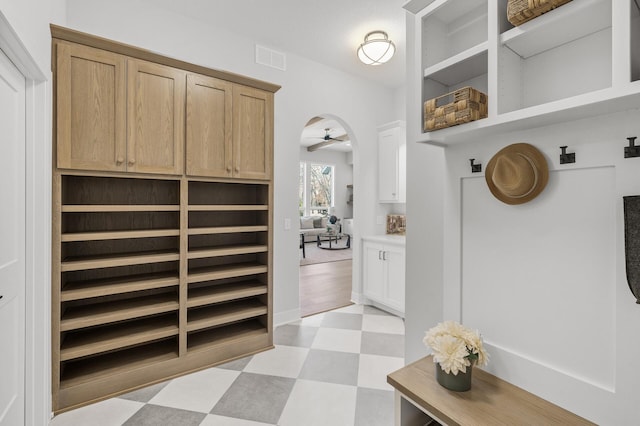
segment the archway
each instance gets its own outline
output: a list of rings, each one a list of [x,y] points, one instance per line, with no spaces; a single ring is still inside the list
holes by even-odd
[[[350,244],[356,224],[353,219],[354,200],[358,200],[354,193],[354,157],[357,153],[357,143],[352,130],[344,120],[332,114],[321,114],[310,119],[303,128],[300,138],[300,164],[299,199],[300,231],[300,263],[299,286],[301,317],[349,305],[351,301],[353,274],[353,252],[355,247]]]

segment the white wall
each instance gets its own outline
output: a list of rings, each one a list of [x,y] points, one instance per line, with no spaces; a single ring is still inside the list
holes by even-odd
[[[42,71],[45,72],[50,72],[50,40],[49,22],[63,22],[63,16],[65,0],[23,0],[19,1],[11,0],[0,0],[0,10],[5,16],[18,36]]]
[[[351,217],[352,213],[352,207],[347,204],[347,196],[348,192],[346,186],[347,185],[353,184],[353,166],[348,163],[348,158],[347,153],[322,149],[316,151],[310,152],[305,148],[300,148],[300,161],[311,162],[335,166],[334,183],[334,201],[335,209],[333,214],[340,219]]]
[[[626,137],[638,135],[640,128],[637,123],[640,110],[494,136],[445,149],[443,277],[431,277],[414,251],[427,252],[431,235],[426,228],[439,222],[428,218],[428,207],[420,194],[410,191],[408,205],[409,220],[419,213],[428,219],[419,225],[408,221],[408,230],[421,229],[426,240],[421,241],[408,232],[407,293],[407,350],[409,359],[420,357],[426,352],[419,342],[425,330],[441,319],[461,320],[482,332],[491,356],[489,371],[596,423],[606,425],[637,425],[637,383],[640,379],[640,371],[634,366],[640,353],[640,340],[636,339],[640,310],[626,284],[622,196],[640,194],[640,159],[623,159]],[[468,159],[473,157],[484,166],[498,149],[516,142],[527,142],[539,148],[546,155],[550,171],[549,185],[539,197],[523,206],[508,206],[495,199],[488,190],[483,176],[470,173]],[[410,180],[416,189],[416,181],[425,177],[415,158],[421,150],[422,160],[428,159],[426,149],[413,146],[410,157]],[[576,152],[576,164],[559,165],[559,145],[569,145],[569,152]],[[413,296],[428,297],[430,292],[442,302],[413,303]],[[425,305],[432,308],[430,313],[424,313]]]
[[[106,2],[97,0],[68,0],[68,27],[152,50],[168,56],[210,67],[229,71],[278,84],[283,88],[275,94],[275,119],[274,176],[275,180],[274,237],[274,300],[275,324],[299,317],[298,270],[298,235],[295,228],[284,231],[284,218],[298,218],[298,173],[299,155],[298,142],[301,131],[310,117],[328,114],[338,116],[348,124],[350,134],[354,135],[354,188],[365,187],[367,182],[375,181],[376,127],[397,117],[393,111],[393,91],[292,54],[287,54],[287,72],[254,64],[255,43],[264,44],[261,40],[254,40],[214,28],[159,8],[152,0],[118,0]],[[359,235],[373,232],[375,217],[369,213],[375,206],[374,191],[357,192],[358,202],[353,211],[358,228],[354,236],[354,264],[359,264]],[[354,268],[354,291],[359,292],[361,288],[359,268]]]

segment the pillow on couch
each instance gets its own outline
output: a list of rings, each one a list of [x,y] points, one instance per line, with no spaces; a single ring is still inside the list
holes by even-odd
[[[300,220],[300,229],[313,229],[314,227],[314,218],[312,217],[301,217]]]
[[[313,227],[316,228],[326,228],[327,226],[328,219],[325,217],[317,217],[313,218]]]

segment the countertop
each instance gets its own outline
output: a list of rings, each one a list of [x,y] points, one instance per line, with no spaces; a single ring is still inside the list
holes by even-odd
[[[367,241],[383,243],[390,244],[400,245],[405,246],[406,237],[403,235],[384,234],[382,235],[371,235],[363,236],[362,239],[363,241]]]

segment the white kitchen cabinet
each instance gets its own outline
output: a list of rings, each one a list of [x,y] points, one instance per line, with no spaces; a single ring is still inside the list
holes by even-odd
[[[364,296],[382,307],[390,308],[393,312],[404,316],[405,304],[405,250],[403,237],[364,237],[363,242],[363,278]]]
[[[402,203],[406,202],[406,139],[405,122],[401,121],[396,121],[378,128],[378,200],[382,203]]]

